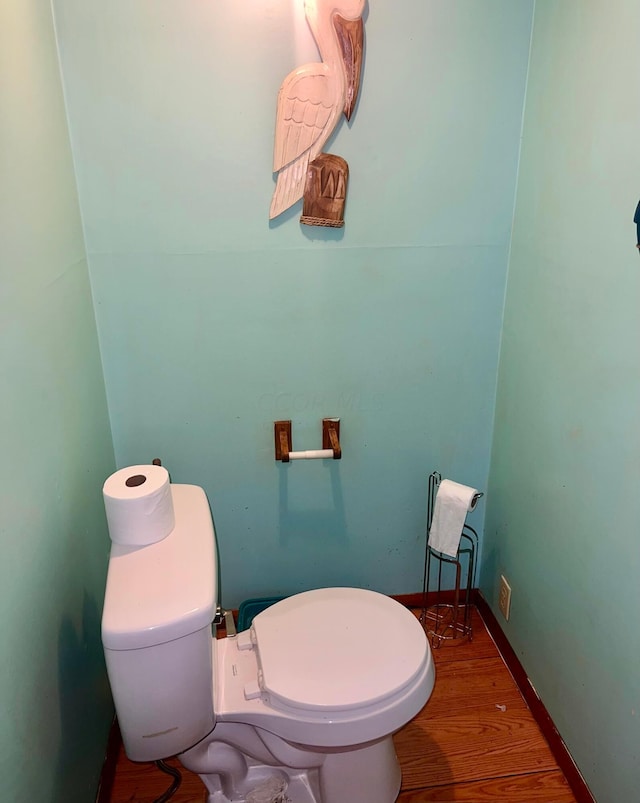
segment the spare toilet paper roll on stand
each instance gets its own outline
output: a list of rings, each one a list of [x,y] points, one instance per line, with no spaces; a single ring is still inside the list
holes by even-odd
[[[169,474],[164,467],[153,465],[137,465],[121,469],[110,476],[104,483],[103,494],[109,534],[114,543],[135,546],[142,546],[158,542],[164,538],[174,529],[175,521]]]
[[[467,513],[475,508],[479,497],[476,489],[455,482],[444,478],[439,484],[436,496],[432,521],[429,532],[428,545],[432,548],[451,557],[456,557]]]

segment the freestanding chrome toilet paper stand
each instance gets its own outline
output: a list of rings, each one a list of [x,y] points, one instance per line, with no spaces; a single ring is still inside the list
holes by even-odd
[[[472,640],[471,595],[475,580],[478,542],[477,532],[465,522],[462,533],[459,548],[455,559],[435,550],[428,545],[428,536],[432,521],[437,490],[442,478],[438,472],[434,472],[429,476],[428,485],[427,510],[427,542],[425,548],[424,577],[423,576],[421,621],[433,648],[439,648],[443,641],[463,640]],[[453,589],[445,587],[450,584],[451,571],[447,571],[447,564],[455,570],[455,583]],[[477,499],[484,494],[479,493]]]

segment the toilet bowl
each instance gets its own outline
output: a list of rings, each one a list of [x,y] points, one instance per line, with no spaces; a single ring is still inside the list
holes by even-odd
[[[210,633],[217,599],[214,529],[205,493],[197,486],[171,485],[176,526],[163,541],[139,548],[112,544],[101,630],[108,672],[126,752],[132,760],[149,761],[177,755],[186,768],[200,775],[209,793],[208,803],[393,803],[402,782],[391,735],[418,713],[431,694],[436,674],[429,646],[419,621],[399,603],[373,591],[350,588],[320,588],[286,598],[256,615],[250,628],[234,637],[215,640]]]

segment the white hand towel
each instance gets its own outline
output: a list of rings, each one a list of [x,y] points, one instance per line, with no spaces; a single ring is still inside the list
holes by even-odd
[[[477,490],[444,478],[440,483],[436,495],[432,522],[429,532],[428,545],[438,551],[452,557],[456,557],[467,512],[473,510],[477,502]]]

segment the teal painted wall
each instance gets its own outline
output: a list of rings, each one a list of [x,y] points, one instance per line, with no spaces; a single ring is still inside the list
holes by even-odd
[[[330,148],[348,159],[352,177],[344,232],[300,228],[297,210],[268,225],[275,98],[281,79],[294,66],[316,56],[297,1],[271,0],[263,4],[53,0],[87,245],[85,253],[48,3],[32,1],[0,9],[0,72],[13,78],[1,91],[0,254],[2,258],[0,401],[6,459],[0,474],[3,607],[14,612],[6,621],[0,688],[9,704],[0,730],[5,788],[13,801],[93,799],[111,710],[98,635],[107,548],[99,486],[114,464],[87,272],[88,254],[118,466],[161,455],[176,481],[203,484],[212,499],[222,553],[225,601],[343,582],[398,593],[417,590],[421,582],[426,474],[432,469],[483,489],[487,483],[499,341],[532,10],[529,0],[431,2],[375,0],[366,17],[367,52],[361,100],[351,126],[343,125]],[[537,2],[504,327],[483,555],[482,588],[495,607],[497,574],[505,571],[515,591],[507,633],[600,803],[634,799],[637,786],[640,642],[633,625],[640,558],[633,539],[638,517],[638,261],[631,218],[638,199],[639,59],[640,13],[632,0]],[[319,446],[319,420],[327,414],[343,418],[343,462],[278,466],[273,462],[272,421],[292,417],[296,449]]]
[[[427,476],[433,470],[483,489],[487,482],[502,309],[532,11],[532,2],[457,0],[446,2],[375,0],[366,16],[367,49],[361,98],[351,125],[342,124],[329,149],[347,158],[351,172],[346,228],[340,232],[300,227],[299,208],[268,225],[275,102],[281,80],[295,66],[318,57],[298,0],[190,2],[53,0],[117,461],[120,466],[161,456],[174,481],[203,484],[212,502],[221,551],[225,604],[236,605],[245,597],[291,592],[316,585],[355,584],[397,594],[421,588]],[[273,456],[273,420],[293,418],[294,449],[319,448],[322,417],[342,418],[344,457],[340,463],[277,465]],[[473,521],[482,528],[482,508]]]
[[[38,0],[0,4],[0,287],[0,420],[2,451],[0,466],[0,605],[3,615],[0,692],[3,702],[0,735],[2,799],[14,803],[86,803],[94,798],[112,712],[102,657],[99,624],[109,542],[100,495],[102,477],[113,469],[114,459],[57,58],[50,3]]]
[[[632,219],[640,194],[640,9],[636,1],[537,0],[501,358],[489,498],[487,509],[482,586],[496,607],[497,574],[504,571],[513,586],[512,611],[506,632],[599,803],[638,799],[640,727],[640,638],[637,622],[640,605],[638,527],[640,516],[640,376],[638,354],[640,339],[640,262]]]

